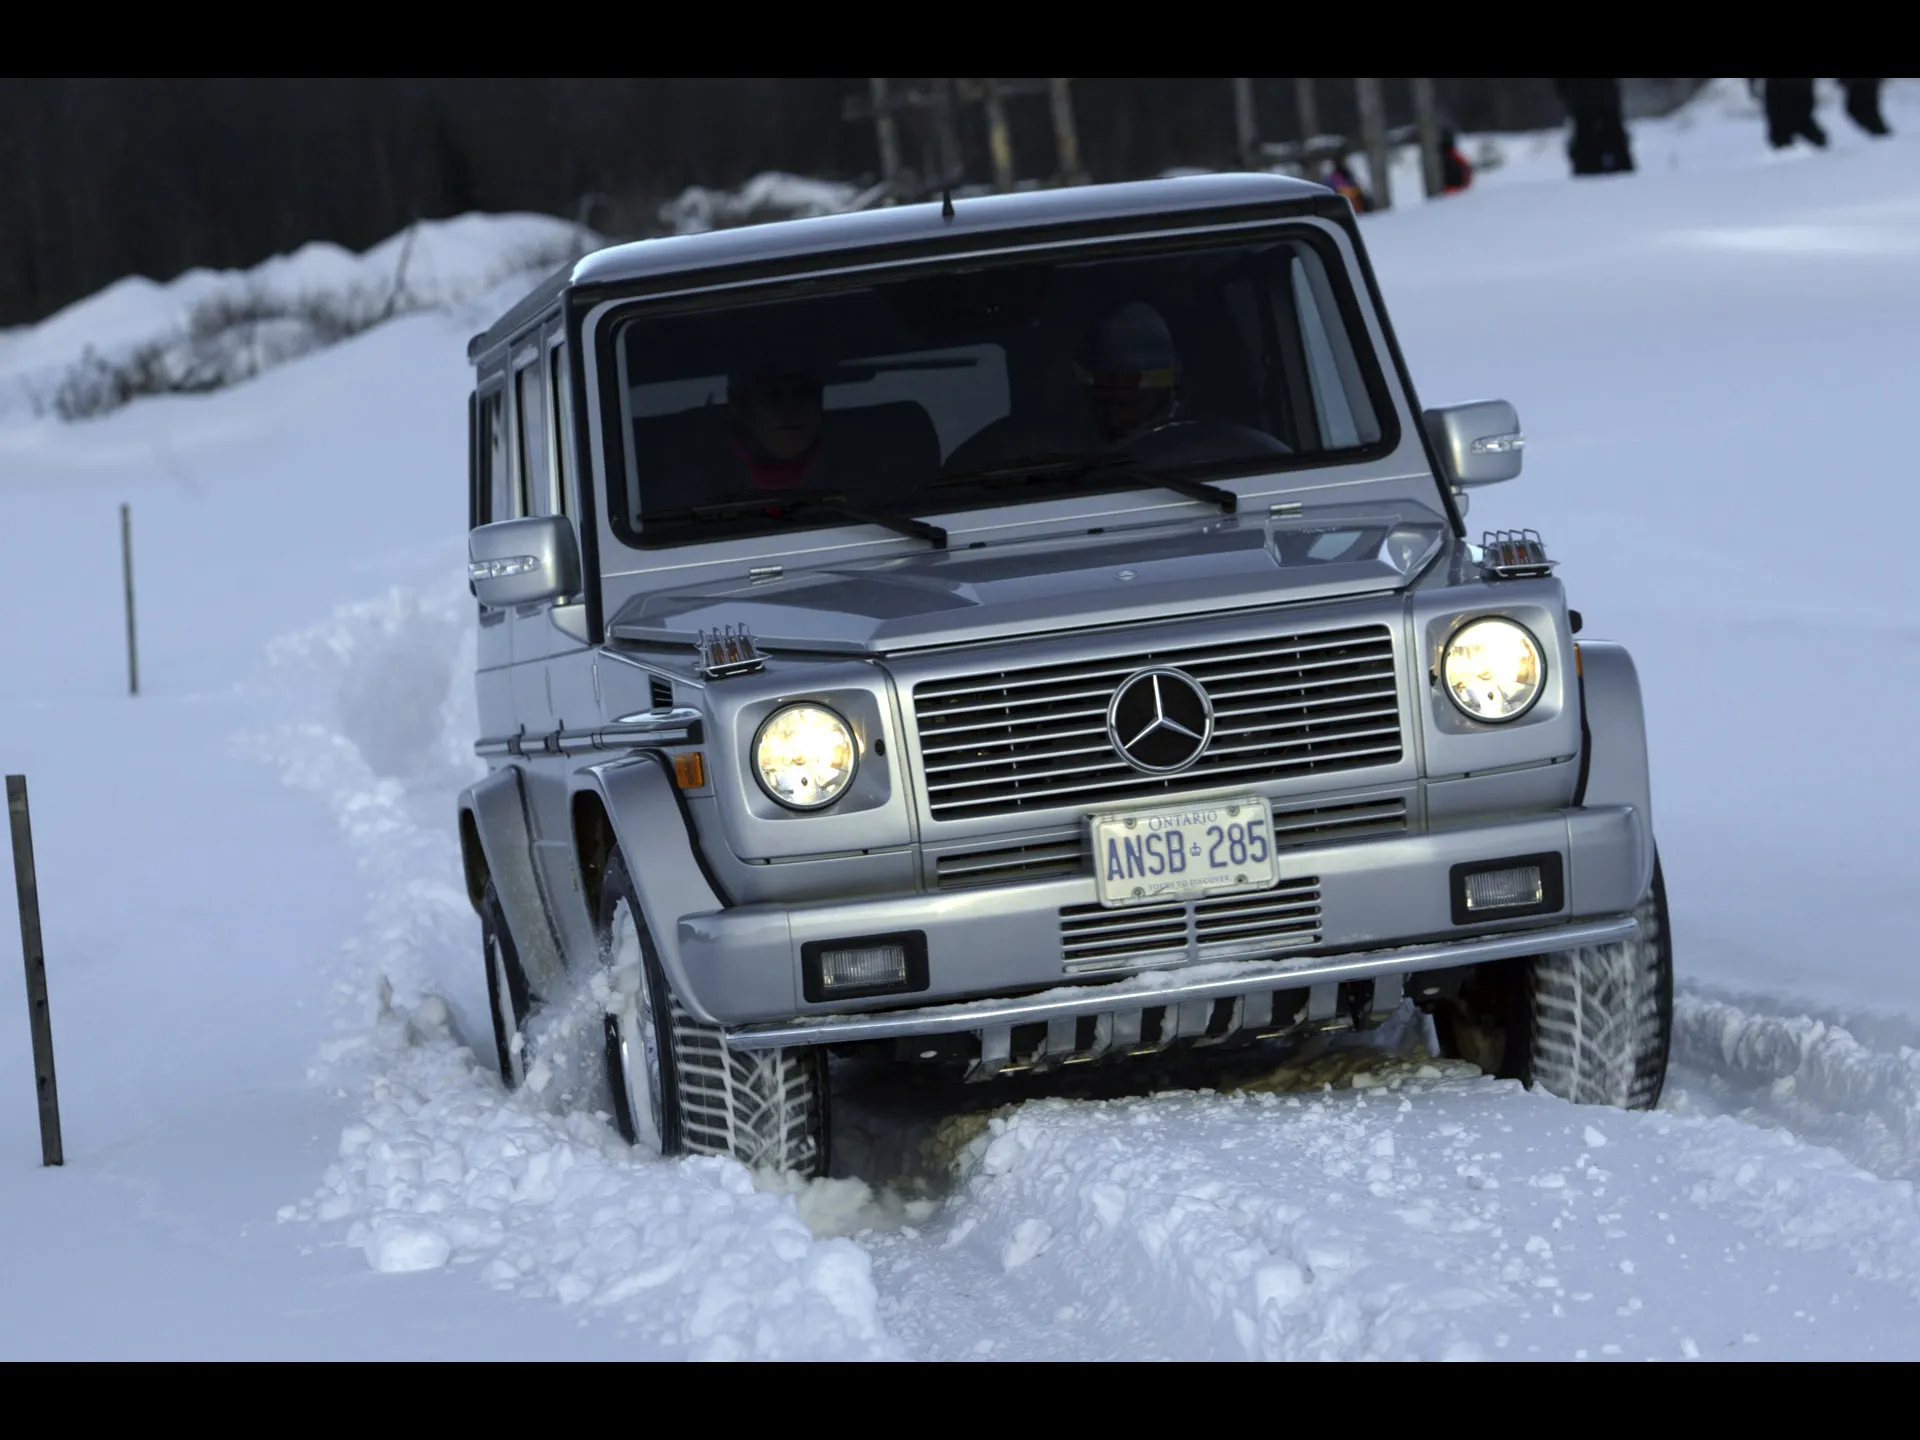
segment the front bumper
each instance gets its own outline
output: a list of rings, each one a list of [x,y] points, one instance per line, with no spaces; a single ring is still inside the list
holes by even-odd
[[[730,1047],[744,1049],[956,1032],[1113,1012],[1122,998],[1140,992],[1136,1005],[1156,1006],[1304,988],[1632,938],[1631,912],[1644,894],[1652,869],[1652,842],[1642,814],[1629,806],[1557,810],[1512,820],[1283,852],[1281,885],[1274,891],[1174,908],[1144,960],[1110,947],[1097,970],[1086,962],[1088,926],[1124,937],[1136,914],[1099,909],[1091,875],[1007,887],[800,905],[751,905],[681,918],[670,940],[690,1008],[726,1028]],[[910,931],[925,935],[928,983],[924,990],[861,1000],[804,1000],[800,960],[804,945]],[[1560,856],[1565,892],[1560,910],[1516,920],[1456,924],[1451,875],[1455,866],[1540,854]]]
[[[1639,935],[1639,924],[1631,915],[1501,935],[1325,957],[1302,957],[1285,961],[1219,962],[1143,973],[1115,983],[1064,987],[1011,1000],[996,999],[869,1014],[807,1018],[739,1028],[726,1034],[729,1049],[752,1050],[930,1036],[960,1032],[1006,1032],[1017,1026],[1046,1024],[1051,1032],[1066,1022],[1064,1046],[1049,1035],[1049,1048],[1071,1050],[1077,1042],[1076,1022],[1082,1017],[1135,1017],[1151,1007],[1177,1013],[1158,1038],[1162,1046],[1175,1035],[1203,1035],[1212,1023],[1216,1001],[1269,995],[1278,990],[1315,990],[1359,979],[1378,979],[1579,947],[1627,941]],[[1241,1020],[1233,1028],[1257,1028],[1265,1020]]]

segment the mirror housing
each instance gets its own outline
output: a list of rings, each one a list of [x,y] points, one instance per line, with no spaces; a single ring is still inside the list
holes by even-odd
[[[536,516],[492,523],[472,530],[469,536],[469,582],[478,601],[493,609],[564,599],[580,591],[580,564],[577,544],[570,522],[563,516]]]
[[[1452,487],[1461,488],[1507,481],[1520,475],[1524,442],[1515,408],[1509,402],[1492,400],[1472,402],[1427,410],[1422,417],[1425,430],[1439,458],[1445,481]]]

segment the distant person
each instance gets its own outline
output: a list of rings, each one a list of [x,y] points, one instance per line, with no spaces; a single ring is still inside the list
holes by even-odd
[[[1810,78],[1768,78],[1748,81],[1750,90],[1756,91],[1764,106],[1767,122],[1769,144],[1775,149],[1786,149],[1797,138],[1804,138],[1817,148],[1825,148],[1828,143],[1827,134],[1814,117],[1815,99],[1814,81]]]
[[[1574,78],[1553,80],[1556,90],[1574,129],[1567,149],[1574,177],[1629,172],[1635,169],[1623,116],[1619,79]]]
[[[1881,79],[1843,79],[1838,81],[1845,93],[1845,107],[1848,117],[1862,130],[1869,135],[1878,138],[1888,136],[1891,132],[1880,110],[1880,88],[1883,83]]]
[[[1471,184],[1473,169],[1459,149],[1456,132],[1450,127],[1443,128],[1440,139],[1440,149],[1443,193],[1452,194],[1464,191]]]
[[[1355,177],[1343,158],[1338,158],[1328,163],[1321,182],[1347,199],[1356,213],[1366,213],[1372,209],[1372,202]]]

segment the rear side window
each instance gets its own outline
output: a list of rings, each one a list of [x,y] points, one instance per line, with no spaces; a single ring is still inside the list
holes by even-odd
[[[477,519],[480,525],[514,517],[510,485],[512,474],[507,447],[506,418],[502,389],[496,388],[479,397],[476,459],[478,467],[477,484],[480,503]]]
[[[519,469],[521,480],[517,514],[546,513],[550,508],[551,482],[550,457],[550,429],[543,370],[538,363],[523,366],[515,372],[516,418],[519,437]]]

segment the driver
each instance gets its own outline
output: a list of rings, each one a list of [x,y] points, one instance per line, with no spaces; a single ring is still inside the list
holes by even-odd
[[[1110,444],[1121,444],[1175,420],[1179,408],[1181,367],[1171,333],[1157,309],[1136,300],[1113,309],[1088,331],[1075,364],[1075,374],[1087,398],[1089,414],[1101,437]]]

